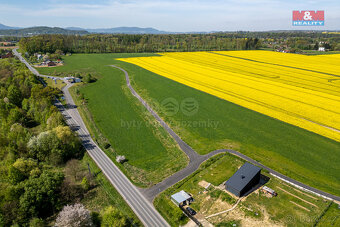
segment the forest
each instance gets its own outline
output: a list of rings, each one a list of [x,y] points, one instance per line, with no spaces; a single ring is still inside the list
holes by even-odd
[[[81,168],[80,161],[84,154],[84,149],[78,136],[65,124],[63,116],[53,104],[55,99],[61,91],[51,87],[44,87],[37,77],[30,72],[20,61],[14,58],[0,59],[0,226],[45,226],[53,223],[57,226],[99,226],[103,224],[122,226],[129,226],[127,220],[117,208],[111,206],[101,209],[101,214],[92,213],[81,204],[79,198],[83,198],[85,193],[96,186],[91,177]]]
[[[271,48],[285,46],[291,49],[296,49],[294,52],[301,50],[315,50],[316,44],[320,42],[324,43],[328,50],[340,50],[340,34],[313,32],[237,32],[235,33],[189,34],[166,34],[156,35],[148,34],[138,35],[116,34],[94,34],[79,36],[81,35],[40,35],[29,37],[21,38],[19,44],[20,48],[29,54],[38,52],[43,53],[54,53],[57,49],[65,53],[126,53],[182,51],[202,51],[225,50],[251,50],[263,48]]]
[[[93,34],[91,35],[78,36],[56,35],[42,35],[31,37],[22,38],[19,43],[20,48],[24,51],[30,54],[38,52],[49,53],[53,53],[57,50],[61,50],[65,53],[123,53],[146,52],[182,51],[195,51],[200,50],[204,51],[213,50],[226,50],[230,49],[234,50],[253,49],[257,49],[261,46],[258,38],[234,38],[221,35],[210,35],[192,34],[188,35],[184,34],[160,35],[104,35]]]

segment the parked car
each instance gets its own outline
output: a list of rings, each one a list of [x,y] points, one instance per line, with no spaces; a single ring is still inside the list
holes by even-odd
[[[189,207],[187,207],[186,210],[190,215],[195,215],[196,213],[196,211]]]

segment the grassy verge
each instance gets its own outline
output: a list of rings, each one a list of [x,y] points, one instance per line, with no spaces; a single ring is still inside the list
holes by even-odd
[[[142,226],[142,224],[134,213],[124,200],[116,190],[111,184],[92,159],[86,153],[82,161],[85,169],[89,163],[92,174],[94,173],[96,182],[98,182],[99,186],[91,190],[87,194],[81,202],[92,211],[100,212],[103,208],[111,205],[117,208],[125,215],[129,218],[130,223],[136,226]]]
[[[303,49],[302,54],[307,55],[327,55],[336,54],[340,54],[340,51],[324,51],[308,50],[304,50]]]
[[[114,160],[117,154],[124,155],[129,160],[122,165],[118,165],[129,177],[137,185],[143,187],[152,185],[171,175],[186,165],[188,160],[184,153],[177,146],[174,141],[146,110],[131,94],[126,85],[125,77],[121,71],[108,66],[117,62],[112,58],[138,56],[143,56],[148,54],[89,54],[87,55],[73,55],[70,57],[65,57],[65,66],[58,67],[53,69],[44,68],[44,74],[55,74],[54,70],[58,70],[63,73],[87,70],[92,72],[100,78],[97,82],[71,89],[72,93],[80,112],[93,136],[96,138],[101,147],[105,147],[109,144],[111,149],[104,149],[110,158]],[[102,146],[104,141],[106,146]]]
[[[89,155],[85,153],[81,161],[82,165],[77,171],[77,175],[82,175],[86,176],[88,171],[89,166],[93,177],[92,181],[95,183],[95,187],[91,187],[82,198],[80,202],[85,205],[87,209],[88,209],[92,212],[100,213],[103,209],[109,206],[113,206],[119,209],[128,219],[131,225],[136,226],[142,226],[142,224],[138,218],[132,210],[124,200],[118,192],[112,185]],[[44,78],[44,80],[48,86],[55,87],[62,89],[62,87],[66,85],[63,81],[57,80],[57,85],[52,79]],[[81,179],[77,182],[70,176],[66,176],[73,184],[80,185]],[[78,86],[81,84],[77,84]]]
[[[228,223],[240,223],[241,225],[266,226],[274,225],[297,226],[301,226],[312,225],[316,219],[324,210],[330,202],[294,188],[264,173],[262,173],[272,178],[265,184],[277,192],[278,196],[273,198],[269,198],[259,191],[254,192],[240,202],[236,208],[230,212],[207,219],[211,223],[216,226],[221,226]],[[181,190],[184,190],[192,195],[195,200],[191,207],[198,211],[198,217],[205,217],[231,208],[237,199],[225,192],[223,186],[217,187],[226,181],[245,161],[228,154],[215,157],[202,165],[200,169],[183,181],[168,189],[156,198],[154,202],[156,208],[172,226],[177,226],[184,223],[188,220],[183,214],[176,212],[180,209],[174,205],[170,200],[171,195]],[[204,192],[204,188],[199,184],[204,181],[212,183],[207,192]]]

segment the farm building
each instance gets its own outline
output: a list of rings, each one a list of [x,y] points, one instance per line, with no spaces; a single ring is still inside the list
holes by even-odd
[[[52,66],[56,66],[55,62],[52,61],[48,61],[47,64],[49,67]]]
[[[79,78],[74,78],[74,83],[80,83],[81,81],[81,79]]]
[[[4,59],[5,58],[12,58],[13,56],[12,52],[7,52],[6,54],[2,55],[0,55],[0,58]]]
[[[172,195],[171,197],[171,201],[177,205],[178,206],[180,206],[189,205],[193,200],[192,196],[187,193],[183,190],[179,192]]]
[[[65,77],[64,79],[71,83],[80,83],[81,81],[81,79],[80,78],[72,77]]]
[[[249,191],[260,182],[260,176],[261,168],[258,167],[246,162],[243,166],[241,166],[233,176],[229,178],[229,179],[225,184],[226,190],[230,192],[239,197],[243,196],[243,195]]]
[[[44,57],[40,54],[37,54],[36,56],[38,61],[42,60],[43,58]]]

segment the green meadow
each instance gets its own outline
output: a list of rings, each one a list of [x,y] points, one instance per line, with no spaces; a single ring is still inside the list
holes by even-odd
[[[173,129],[177,134],[200,154],[206,154],[215,149],[228,148],[234,149],[286,175],[309,185],[340,196],[340,143],[250,110],[181,84],[155,74],[131,64],[115,60],[112,58],[141,56],[142,54],[84,54],[65,57],[65,66],[39,69],[43,73],[65,72],[70,73],[89,71],[98,78],[97,82],[80,87],[79,91],[87,98],[87,106],[97,127],[110,142],[117,153],[126,155],[131,165],[149,173],[149,182],[156,182],[160,180],[155,174],[169,175],[185,165],[186,161],[184,156],[162,129],[152,123],[154,121],[131,95],[126,86],[123,73],[106,65],[114,64],[127,70],[132,80],[132,85],[142,97],[158,110],[160,115]],[[179,110],[174,116],[168,114],[158,105],[168,98],[176,99],[179,104],[186,98],[194,98],[198,104],[198,110],[196,114],[190,116]],[[129,176],[133,176],[138,171],[130,166],[128,168]],[[147,122],[147,126],[140,128],[132,122]],[[131,122],[130,126],[127,126],[126,122]],[[175,166],[168,165],[171,161]]]
[[[125,55],[119,54],[102,54],[100,55],[74,55],[70,57],[65,57],[65,66],[59,67],[39,69],[41,73],[48,74],[56,71],[64,73],[64,76],[73,74],[79,72],[89,71],[98,79],[96,82],[80,86],[76,86],[72,91],[73,97],[77,99],[76,90],[85,97],[86,104],[79,100],[75,100],[82,115],[87,121],[87,126],[94,136],[100,134],[93,129],[99,128],[100,132],[109,142],[112,149],[104,149],[109,156],[114,160],[116,155],[124,155],[128,161],[119,165],[128,176],[139,186],[145,187],[156,183],[176,172],[187,165],[187,158],[165,131],[165,130],[155,123],[154,120],[131,94],[125,85],[125,78],[120,70],[108,66],[115,63],[113,58],[117,57],[142,56],[139,54],[135,55],[131,54]]]

